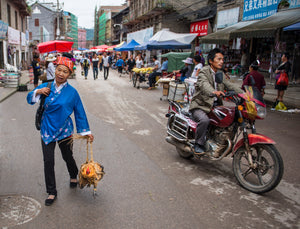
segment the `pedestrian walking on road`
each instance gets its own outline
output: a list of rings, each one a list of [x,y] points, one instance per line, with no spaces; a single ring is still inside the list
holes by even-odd
[[[81,68],[83,69],[84,73],[85,79],[87,79],[89,68],[91,63],[88,57],[86,55],[86,57],[82,59],[81,64]]]
[[[109,65],[110,67],[109,61],[109,57],[105,51],[103,54],[102,62],[103,60],[104,75],[104,80],[107,80],[109,72]]]
[[[133,55],[131,55],[127,62],[127,70],[129,73],[129,80],[132,81],[133,74],[132,69],[135,67],[136,63],[134,59],[133,60]]]
[[[284,53],[281,58],[281,62],[282,61],[278,68],[276,69],[275,73],[277,74],[276,79],[275,88],[277,91],[277,95],[276,100],[273,105],[273,107],[274,109],[279,102],[283,102],[284,91],[287,89],[287,86],[279,85],[277,85],[277,82],[279,78],[280,74],[281,73],[285,73],[288,75],[289,71],[290,73],[291,67],[289,60],[288,62],[289,58],[289,54],[288,53]]]
[[[73,157],[73,151],[71,142],[73,131],[73,123],[70,116],[74,113],[77,131],[80,135],[87,135],[90,141],[92,142],[94,138],[91,133],[85,111],[81,100],[77,90],[66,81],[73,71],[73,63],[68,57],[57,57],[57,67],[55,73],[55,80],[49,84],[51,84],[50,89],[47,83],[42,84],[27,94],[27,102],[32,105],[39,101],[43,95],[45,97],[44,110],[41,122],[41,130],[40,130],[44,164],[44,170],[46,189],[48,197],[45,201],[45,206],[51,206],[57,197],[57,193],[54,166],[54,152],[56,141],[58,144],[63,158],[66,163],[70,178],[70,187],[73,188],[77,187],[77,183],[78,168]]]
[[[97,56],[96,52],[93,56],[92,60],[93,70],[93,75],[95,81],[98,77],[98,73],[99,59]]]
[[[100,73],[102,71],[103,67],[103,63],[102,59],[103,57],[101,53],[98,55],[99,61],[99,67]]]
[[[121,56],[118,56],[118,59],[116,63],[116,66],[118,69],[119,76],[121,77],[122,73],[125,63]]]

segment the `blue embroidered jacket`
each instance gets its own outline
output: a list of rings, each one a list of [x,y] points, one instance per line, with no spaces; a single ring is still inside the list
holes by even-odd
[[[49,144],[51,142],[60,140],[70,136],[73,134],[73,129],[74,129],[72,120],[70,116],[74,111],[74,115],[76,124],[77,132],[81,133],[90,131],[89,126],[84,108],[81,100],[77,90],[67,83],[63,87],[58,93],[55,88],[55,83],[52,83],[50,95],[46,97],[44,106],[45,108],[44,112],[42,116],[41,127],[40,133],[43,140],[45,144]],[[27,102],[32,105],[36,103],[31,101],[35,90],[46,87],[48,83],[43,83],[35,89],[27,94]]]

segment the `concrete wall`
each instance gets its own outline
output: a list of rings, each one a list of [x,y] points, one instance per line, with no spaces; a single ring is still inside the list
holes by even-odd
[[[41,27],[44,26],[49,33],[50,37],[50,40],[54,40],[56,31],[55,30],[54,24],[56,17],[56,13],[44,7],[39,4],[34,4],[32,7],[32,14],[28,19],[28,30],[33,33],[32,34],[32,41],[36,40],[41,41]],[[35,19],[39,19],[39,26],[35,26]]]

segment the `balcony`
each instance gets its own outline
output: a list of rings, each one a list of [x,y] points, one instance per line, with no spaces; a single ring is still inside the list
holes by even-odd
[[[124,22],[125,25],[128,25],[137,23],[138,21],[145,20],[155,17],[155,16],[174,11],[173,5],[168,2],[169,1],[163,0],[162,0],[157,1],[155,5],[154,3],[152,8],[149,4],[144,4],[140,7],[135,9],[131,9],[129,14],[130,16],[126,19],[128,20],[126,23]]]

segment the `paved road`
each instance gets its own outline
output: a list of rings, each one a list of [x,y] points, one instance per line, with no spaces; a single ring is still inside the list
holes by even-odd
[[[100,228],[291,228],[299,228],[300,193],[299,188],[299,131],[300,115],[275,112],[269,112],[267,120],[257,123],[257,129],[275,140],[285,162],[285,173],[282,181],[275,191],[262,195],[257,195],[249,192],[238,186],[233,176],[230,159],[215,163],[204,160],[184,160],[177,155],[175,148],[165,142],[167,101],[159,101],[162,94],[161,88],[151,91],[133,88],[127,76],[120,77],[112,70],[108,80],[104,82],[101,72],[98,80],[93,81],[91,71],[87,81],[77,74],[77,80],[69,80],[80,92],[95,139],[93,147],[95,159],[104,165],[106,173],[98,188],[99,197],[93,199],[91,189],[73,190],[68,189],[68,174],[57,150],[56,159],[57,184],[59,193],[58,199],[52,207],[44,207],[43,202],[45,198],[42,160],[38,132],[34,129],[33,118],[36,107],[29,106],[25,102],[26,93],[18,92],[0,104],[1,115],[0,124],[1,129],[0,140],[0,195],[13,194],[32,197],[41,203],[40,212],[33,220],[14,228],[81,228],[85,227]],[[74,152],[78,165],[86,160],[84,143],[76,142]]]

